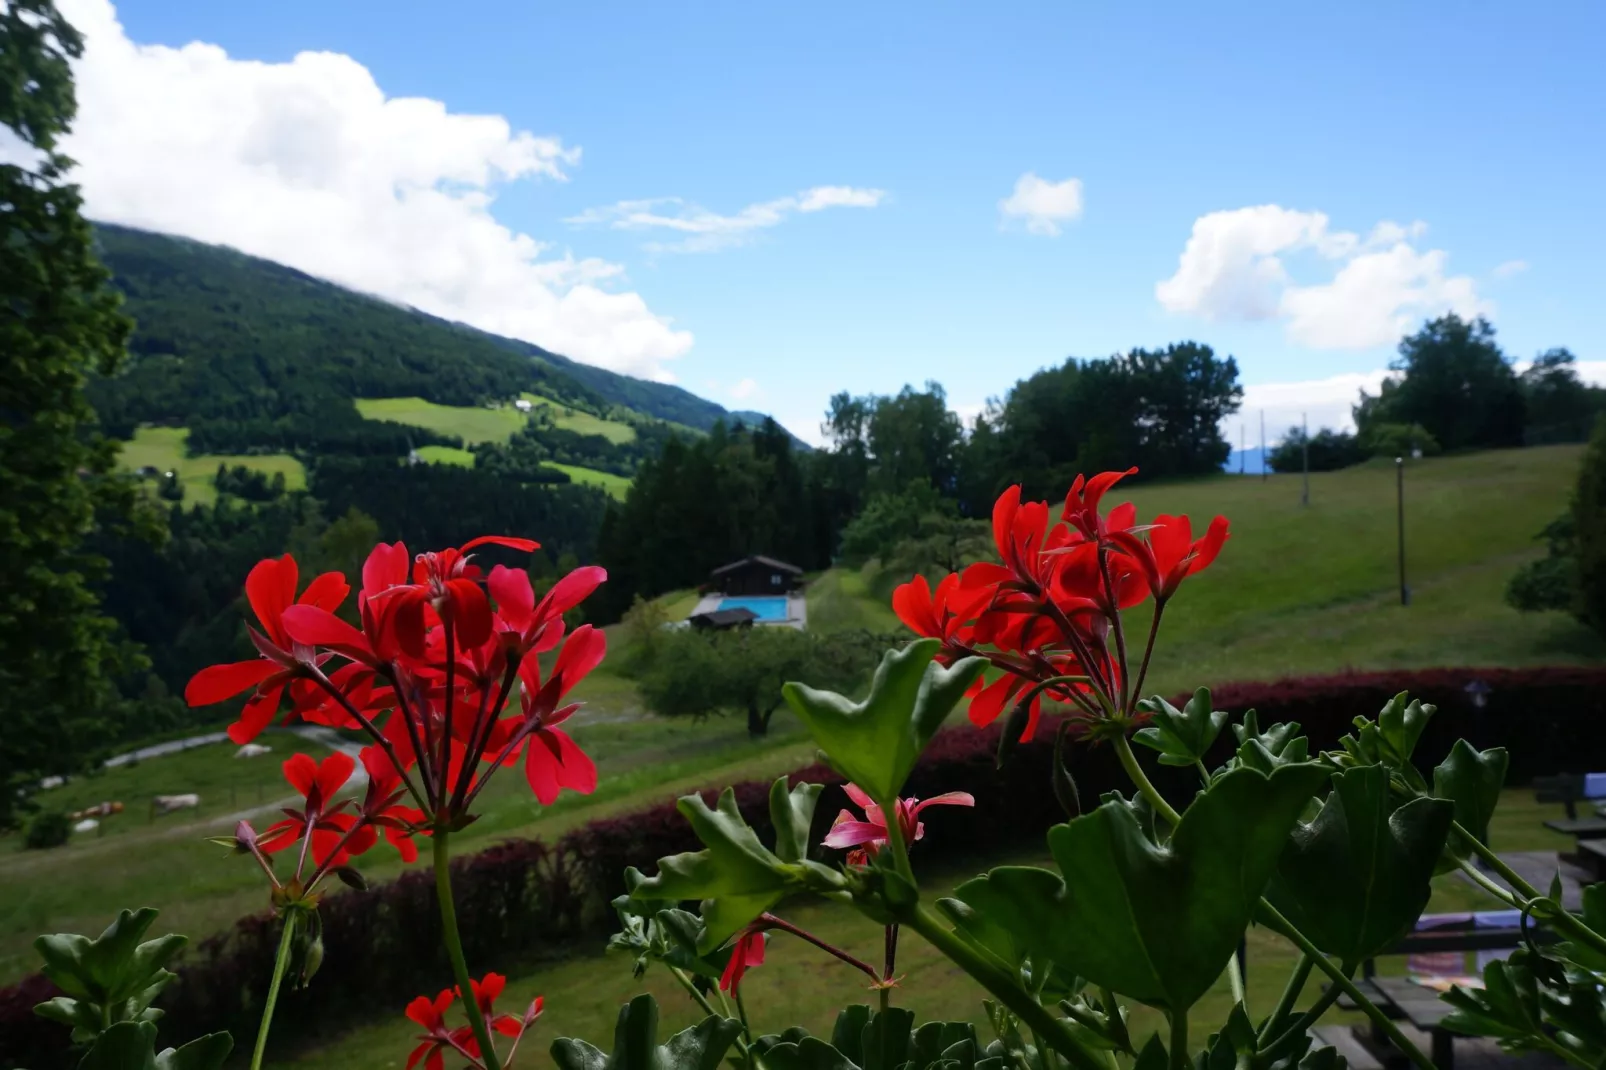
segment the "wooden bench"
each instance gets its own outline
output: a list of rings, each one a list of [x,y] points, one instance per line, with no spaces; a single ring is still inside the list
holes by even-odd
[[[1355,981],[1358,988],[1390,1018],[1403,1021],[1429,1036],[1431,1058],[1438,1070],[1452,1070],[1456,1035],[1441,1024],[1452,1009],[1435,989],[1416,983],[1405,976],[1377,976],[1375,960],[1368,960],[1362,964],[1362,976]],[[1518,927],[1476,928],[1470,916],[1466,922],[1410,932],[1385,954],[1393,955],[1514,949],[1523,945],[1523,931]],[[1365,1043],[1378,1060],[1387,1063],[1400,1059],[1385,1034],[1374,1026],[1366,1034]],[[1531,929],[1529,935],[1538,942],[1552,942],[1556,937],[1547,930]],[[1336,1005],[1347,1010],[1359,1009],[1353,1000],[1341,996]]]

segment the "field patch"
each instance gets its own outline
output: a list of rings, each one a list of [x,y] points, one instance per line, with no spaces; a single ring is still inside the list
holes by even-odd
[[[579,410],[568,408],[561,403],[527,391],[520,397],[536,406],[546,409],[551,415],[555,427],[584,435],[595,435],[603,437],[616,445],[634,441],[637,432],[630,424],[604,419]]]
[[[623,499],[632,483],[629,478],[610,473],[578,466],[551,462],[545,462],[548,467],[555,468],[569,474],[573,482],[601,487],[615,498]]]
[[[174,471],[185,490],[184,504],[211,504],[217,497],[213,480],[220,464],[230,467],[241,466],[269,475],[284,474],[287,491],[303,490],[306,485],[305,471],[300,461],[288,454],[254,455],[210,455],[186,456],[185,449],[190,429],[166,427],[142,427],[137,429],[132,440],[123,443],[119,459],[123,467],[137,471],[148,466],[162,473]]]
[[[483,442],[506,442],[527,423],[527,417],[509,405],[495,408],[441,405],[416,397],[358,399],[354,402],[364,419],[389,421],[427,429],[441,434],[459,436],[467,446]]]

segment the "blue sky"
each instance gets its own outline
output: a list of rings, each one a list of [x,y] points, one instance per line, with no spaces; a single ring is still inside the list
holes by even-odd
[[[1099,5],[617,5],[342,3],[217,4],[214,0],[124,0],[115,7],[127,54],[114,63],[102,0],[63,3],[92,25],[90,62],[150,81],[153,102],[193,75],[200,98],[212,77],[250,88],[250,123],[274,133],[217,165],[219,183],[272,163],[293,189],[259,194],[265,217],[325,180],[349,199],[330,211],[364,214],[349,197],[384,197],[384,183],[329,178],[322,160],[359,161],[418,149],[434,127],[375,121],[298,67],[300,52],[339,53],[368,72],[384,98],[427,98],[454,116],[504,116],[510,130],[555,140],[489,180],[442,165],[408,181],[432,186],[569,265],[544,276],[552,313],[516,321],[460,292],[470,288],[519,305],[518,279],[477,285],[473,253],[439,253],[422,238],[362,260],[360,231],[322,254],[282,236],[290,226],[241,229],[238,208],[198,208],[196,195],[162,201],[159,160],[142,183],[115,166],[110,99],[86,78],[85,186],[92,213],[238,245],[398,299],[462,316],[621,369],[664,376],[726,405],[768,410],[809,438],[830,392],[882,392],[936,378],[964,412],[1036,369],[1063,359],[1195,337],[1237,357],[1253,403],[1336,418],[1357,382],[1385,366],[1393,350],[1380,326],[1455,307],[1487,311],[1514,357],[1565,344],[1584,361],[1606,360],[1606,334],[1598,314],[1606,210],[1599,192],[1606,149],[1605,7],[1597,4]],[[1050,216],[1006,215],[1000,207],[1027,174],[1051,184]],[[852,203],[805,212],[809,190],[839,187]],[[195,42],[222,49],[184,61],[149,49]],[[184,130],[153,129],[141,142],[184,141]],[[191,143],[162,157],[203,160],[207,148]],[[1191,268],[1178,264],[1194,234],[1201,237]],[[176,117],[193,135],[207,116]],[[1256,385],[1304,384],[1258,395]]]

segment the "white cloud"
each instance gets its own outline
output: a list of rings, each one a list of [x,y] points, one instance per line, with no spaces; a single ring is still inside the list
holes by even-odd
[[[1083,211],[1082,181],[1076,177],[1057,182],[1048,181],[1029,171],[1018,179],[1011,196],[1000,201],[999,208],[1005,222],[1021,222],[1030,233],[1047,236],[1059,236],[1062,224],[1079,219]]]
[[[454,114],[439,100],[387,97],[366,68],[346,54],[304,51],[285,64],[233,59],[217,46],[196,42],[178,48],[130,42],[108,0],[61,0],[62,11],[87,37],[86,53],[75,69],[81,114],[63,150],[76,161],[90,217],[226,244],[434,314],[521,339],[615,370],[667,380],[666,362],[688,351],[693,337],[652,312],[638,293],[605,291],[596,283],[621,276],[618,265],[562,252],[497,222],[490,210],[499,184],[528,179],[564,180],[581,152],[557,139],[514,130],[502,116]]]
[[[565,221],[578,226],[599,225],[626,231],[668,230],[688,236],[674,243],[650,243],[645,247],[654,252],[709,252],[742,244],[759,231],[776,226],[795,213],[810,213],[837,207],[874,208],[886,198],[884,190],[837,186],[822,186],[803,190],[796,194],[750,205],[731,215],[722,215],[675,197],[620,201],[612,205],[591,208]]]
[[[1259,445],[1260,419],[1264,411],[1267,444],[1273,445],[1282,439],[1290,427],[1299,425],[1304,417],[1313,433],[1319,429],[1351,430],[1354,426],[1351,408],[1358,399],[1361,389],[1376,395],[1388,371],[1378,370],[1342,374],[1314,380],[1246,385],[1240,412],[1223,421],[1222,432],[1236,449],[1240,441],[1240,427],[1244,429],[1247,446]]]
[[[1326,214],[1263,205],[1213,213],[1197,218],[1174,275],[1156,284],[1156,297],[1167,310],[1214,320],[1284,320],[1289,339],[1312,348],[1371,348],[1392,343],[1423,318],[1451,311],[1466,316],[1487,314],[1491,307],[1479,298],[1471,277],[1446,275],[1447,254],[1440,250],[1419,251],[1411,244],[1426,232],[1420,221],[1407,226],[1388,221],[1378,223],[1365,238],[1353,232],[1331,230]],[[1309,253],[1338,266],[1328,281],[1302,286],[1290,273],[1284,258],[1294,253]]]
[[[1502,262],[1494,268],[1492,274],[1497,278],[1508,278],[1527,271],[1530,265],[1526,261],[1519,259]]]
[[[758,383],[753,379],[749,377],[742,379],[730,387],[728,392],[731,397],[738,400],[747,400],[761,395],[763,392]]]

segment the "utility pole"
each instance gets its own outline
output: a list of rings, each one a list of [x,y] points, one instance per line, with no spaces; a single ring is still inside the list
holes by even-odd
[[[1269,470],[1269,465],[1267,460],[1266,451],[1265,420],[1264,408],[1260,412],[1260,441],[1261,471],[1263,482],[1268,478]]]
[[[1302,413],[1302,507],[1309,507],[1309,449],[1308,420],[1307,415]]]
[[[1403,482],[1403,456],[1396,456],[1397,482],[1397,513],[1399,585],[1401,606],[1410,605],[1410,596],[1406,578],[1404,505]]]

